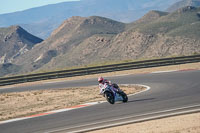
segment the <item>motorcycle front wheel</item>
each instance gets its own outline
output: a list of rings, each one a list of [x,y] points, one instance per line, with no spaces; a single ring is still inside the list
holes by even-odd
[[[124,103],[128,101],[128,96],[125,94],[127,93],[121,92],[121,97],[122,95],[123,101]]]
[[[107,101],[111,104],[114,104],[115,102],[115,100],[113,94],[110,92],[105,92],[105,96]]]

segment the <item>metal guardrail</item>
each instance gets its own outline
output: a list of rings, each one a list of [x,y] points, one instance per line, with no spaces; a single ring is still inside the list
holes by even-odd
[[[191,56],[186,56],[170,58],[156,59],[152,60],[148,60],[133,62],[124,63],[109,65],[92,67],[76,69],[66,70],[43,73],[33,74],[19,76],[7,77],[0,78],[0,86],[2,86],[14,84],[29,82],[44,80],[50,79],[54,79],[67,77],[80,76],[92,74],[103,73],[109,72],[126,70],[135,69],[146,68],[164,66],[173,65],[184,64],[189,63],[200,62],[200,55],[195,55]]]

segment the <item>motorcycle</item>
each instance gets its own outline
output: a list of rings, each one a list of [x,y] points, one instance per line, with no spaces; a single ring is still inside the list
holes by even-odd
[[[106,84],[105,84],[102,90],[101,94],[103,94],[103,95],[110,104],[114,104],[116,101],[120,101],[124,102],[124,103],[128,101],[128,96],[119,88],[117,84],[110,85]]]

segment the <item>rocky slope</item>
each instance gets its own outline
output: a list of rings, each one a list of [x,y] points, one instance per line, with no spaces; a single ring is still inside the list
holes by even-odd
[[[4,28],[0,28],[0,64],[12,62],[16,57],[21,55],[25,53],[31,49],[34,45],[41,42],[43,40],[41,39],[36,37],[30,34],[20,27],[18,26],[10,26],[12,27]]]

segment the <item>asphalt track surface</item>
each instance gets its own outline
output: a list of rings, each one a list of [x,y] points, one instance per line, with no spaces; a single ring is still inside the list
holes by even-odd
[[[156,112],[173,109],[196,105],[200,104],[200,70],[195,70],[191,71],[182,71],[174,72],[158,73],[150,74],[128,75],[112,77],[108,77],[108,79],[119,84],[141,84],[146,85],[152,88],[148,91],[129,97],[128,103],[118,103],[111,105],[108,103],[103,103],[92,106],[59,113],[29,119],[1,124],[0,125],[0,133],[33,133],[56,132],[73,132],[69,128],[76,127],[74,128],[81,127],[90,125],[97,126],[102,123],[107,124],[114,120],[123,121],[119,118],[127,118],[134,119],[134,116],[138,116],[145,117],[144,113],[145,114],[151,114],[152,112]],[[37,85],[15,88],[0,89],[0,93],[7,92],[20,91],[42,89],[61,88],[82,86],[97,85],[96,79],[85,79],[87,80],[67,81],[57,82]]]

